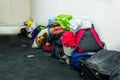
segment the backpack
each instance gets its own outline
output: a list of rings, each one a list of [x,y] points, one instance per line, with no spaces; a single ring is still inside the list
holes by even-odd
[[[112,72],[116,70],[115,69],[119,66],[120,66],[120,52],[114,50],[110,50],[104,49],[105,50],[101,50],[97,52],[85,61],[86,63],[90,68],[95,70],[104,75],[111,75]]]
[[[103,49],[104,45],[102,41],[100,39],[97,33],[94,28],[93,23],[91,28],[80,29],[78,32],[75,33],[76,42],[75,43],[75,47],[76,47],[78,52],[82,53],[87,52],[95,52],[100,50]]]

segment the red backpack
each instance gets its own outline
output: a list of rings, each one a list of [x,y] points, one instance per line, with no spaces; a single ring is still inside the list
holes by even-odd
[[[75,46],[76,47],[78,52],[82,53],[85,52],[91,52],[98,51],[102,49],[103,49],[104,45],[102,41],[100,39],[97,33],[94,28],[93,24],[92,23],[92,27],[87,29],[81,29],[77,32],[75,34],[76,41]]]

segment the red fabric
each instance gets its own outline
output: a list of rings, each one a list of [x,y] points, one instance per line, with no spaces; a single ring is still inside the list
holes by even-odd
[[[83,49],[79,48],[77,50],[80,54],[85,53]]]
[[[80,29],[75,35],[75,41],[76,39],[75,47],[78,47],[78,45],[80,42],[82,37],[85,32],[85,30],[84,29]],[[79,53],[83,53],[85,51],[83,49],[79,48],[77,49]]]
[[[84,29],[79,29],[81,30],[77,32],[75,36],[76,41],[75,45],[76,45],[77,48],[78,46],[78,45],[80,42],[83,35],[85,31]]]
[[[62,43],[64,46],[74,48],[75,46],[75,37],[73,32],[69,31],[65,32],[64,32],[61,38],[62,42]]]
[[[94,29],[95,28],[92,28],[90,29],[97,42],[99,45],[99,46],[103,47],[103,44],[100,39],[98,35]]]
[[[45,45],[45,51],[51,52],[50,51],[50,45]]]

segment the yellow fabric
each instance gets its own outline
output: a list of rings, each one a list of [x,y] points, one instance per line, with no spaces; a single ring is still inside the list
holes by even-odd
[[[33,20],[31,19],[27,21],[26,20],[26,25],[29,26],[33,23]]]

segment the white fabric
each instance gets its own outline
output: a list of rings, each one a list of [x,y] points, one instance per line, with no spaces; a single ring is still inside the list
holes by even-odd
[[[33,48],[38,48],[38,46],[35,40],[34,41],[32,47]]]
[[[82,20],[84,19],[78,18],[74,18],[70,20],[70,30],[74,32],[76,32],[80,30],[82,24]]]
[[[67,47],[63,46],[63,48],[65,55],[70,56],[71,56],[71,54],[74,49],[75,48]]]
[[[96,53],[94,52],[86,52],[86,54],[92,55]]]
[[[28,32],[32,32],[37,26],[35,22],[33,22],[30,26],[28,30]]]
[[[61,58],[65,59],[66,64],[69,64],[70,63],[70,59],[69,56],[65,55]]]
[[[87,19],[83,19],[82,22],[81,29],[84,28],[84,29],[89,28],[93,27],[92,26],[92,23],[88,20]]]
[[[45,33],[49,34],[48,33],[48,28],[42,30],[38,33],[37,37],[38,37],[44,34]],[[35,40],[35,38],[32,46],[32,48],[38,48],[37,44]]]
[[[74,18],[70,20],[70,31],[75,32],[79,31],[81,28],[85,28],[83,29],[88,28],[92,27],[92,24],[90,20],[83,18]]]
[[[46,28],[42,30],[38,33],[37,37],[43,35],[45,33],[49,34],[48,33],[48,28]]]
[[[27,35],[29,37],[27,38],[32,38],[32,32],[31,32]]]

